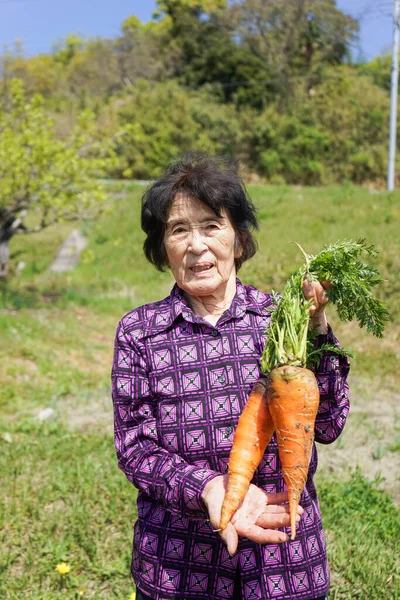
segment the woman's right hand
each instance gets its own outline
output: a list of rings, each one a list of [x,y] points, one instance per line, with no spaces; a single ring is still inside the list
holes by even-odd
[[[227,546],[228,552],[232,555],[236,552],[240,535],[260,544],[285,542],[289,539],[288,535],[276,528],[289,526],[290,522],[289,510],[288,501],[288,492],[269,494],[251,483],[243,501],[224,530],[219,532],[221,537]],[[208,510],[210,522],[214,529],[218,532],[223,500],[227,483],[228,475],[222,475],[216,477],[207,483],[203,491],[202,498]],[[299,521],[304,510],[299,506],[296,520]]]

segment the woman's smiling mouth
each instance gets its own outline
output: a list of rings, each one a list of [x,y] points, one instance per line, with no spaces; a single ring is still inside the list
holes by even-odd
[[[194,273],[200,273],[208,271],[215,266],[211,263],[203,263],[205,264],[200,264],[190,267],[190,271],[191,271]]]

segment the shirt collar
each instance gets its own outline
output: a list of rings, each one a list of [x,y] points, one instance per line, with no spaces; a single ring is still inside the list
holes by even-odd
[[[179,318],[191,323],[206,323],[193,312],[184,296],[183,291],[175,284],[170,294],[165,300],[149,305],[147,312],[147,319],[141,330],[136,332],[137,338],[143,338],[164,333]],[[236,282],[237,287],[235,296],[230,307],[221,317],[218,324],[223,324],[231,319],[243,317],[247,311],[263,316],[267,315],[270,307],[276,303],[274,296],[270,294],[266,294],[249,285],[244,286],[238,278]]]
[[[266,308],[270,303],[267,299],[266,295],[250,286],[244,286],[240,280],[236,278],[236,293],[229,309],[227,309],[221,318],[221,323],[233,318],[241,318],[248,311],[261,315],[265,314]],[[176,283],[170,294],[173,320],[181,317],[190,322],[195,322],[200,319],[193,312],[184,296],[183,292]]]

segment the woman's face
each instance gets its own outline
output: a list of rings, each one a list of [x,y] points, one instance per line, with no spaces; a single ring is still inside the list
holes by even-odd
[[[175,197],[168,216],[164,241],[169,265],[179,287],[192,296],[203,296],[217,293],[224,290],[228,281],[236,277],[235,259],[241,255],[240,249],[235,252],[235,231],[228,216],[224,210],[219,218],[209,207],[198,200],[180,194]]]

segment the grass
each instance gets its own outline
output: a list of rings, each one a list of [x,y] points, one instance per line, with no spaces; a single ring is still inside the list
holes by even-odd
[[[69,431],[55,423],[41,425],[25,420],[8,429],[7,441],[1,437],[0,469],[4,483],[0,501],[0,597],[4,600],[24,598],[50,600],[77,598],[81,589],[85,598],[128,599],[134,588],[129,577],[131,525],[135,517],[135,490],[114,467],[115,459],[111,434],[98,436],[95,431],[84,434]],[[71,566],[71,572],[63,578],[54,570],[61,561]]]
[[[0,423],[0,597],[5,600],[25,598],[35,600],[88,598],[98,600],[128,600],[133,588],[129,575],[130,549],[135,511],[135,491],[118,470],[113,447],[109,379],[114,331],[119,318],[132,307],[167,295],[172,284],[170,273],[159,273],[147,264],[142,252],[143,235],[139,226],[141,186],[111,187],[114,198],[114,213],[84,227],[89,244],[76,271],[60,276],[47,270],[61,242],[71,230],[71,225],[50,229],[36,236],[15,238],[11,243],[13,278],[0,288],[0,367],[2,419]],[[350,186],[326,188],[260,187],[249,188],[260,214],[259,253],[239,272],[242,280],[265,290],[280,290],[288,274],[300,264],[301,256],[291,240],[299,242],[307,251],[316,252],[326,243],[339,239],[365,237],[381,251],[376,263],[385,279],[377,293],[388,302],[391,318],[384,340],[377,341],[353,324],[339,324],[331,310],[330,319],[343,345],[350,348],[357,356],[352,368],[357,377],[398,388],[400,300],[398,276],[400,268],[399,236],[400,194],[375,194]],[[319,474],[318,484],[328,543],[333,580],[331,599],[400,599],[398,548],[400,542],[399,511],[381,488],[379,480],[370,481],[358,470],[349,478],[329,480]],[[399,453],[398,436],[389,446],[378,431],[373,431],[371,451],[379,461],[382,448]],[[52,408],[55,414],[50,422],[39,423],[38,414],[45,408]],[[55,569],[58,563],[67,562],[72,570],[63,577]],[[17,270],[22,261],[26,267]]]
[[[336,480],[318,478],[318,488],[324,522],[327,533],[328,554],[332,573],[332,583],[331,596],[332,600],[351,600],[368,598],[368,600],[395,599],[400,598],[400,561],[398,551],[400,536],[400,511],[394,508],[390,497],[379,489],[379,478],[371,482],[364,477],[360,470],[356,469],[348,481],[340,482]]]
[[[135,491],[116,468],[111,434],[99,436],[94,432],[72,432],[56,423],[38,424],[26,419],[7,429],[10,437],[4,438],[4,429],[0,431],[0,470],[5,483],[0,502],[0,597],[5,600],[25,598],[41,600],[75,599],[83,589],[83,597],[99,600],[128,600],[133,588],[129,577],[131,525],[135,518]],[[398,544],[400,537],[400,512],[393,505],[389,496],[377,489],[379,481],[371,482],[356,470],[349,481],[325,480],[319,477],[318,486],[322,511],[328,538],[328,549],[333,577],[332,598],[343,600],[366,598],[371,600],[400,598],[400,564],[398,554]],[[54,568],[65,561],[72,569],[64,578]]]

